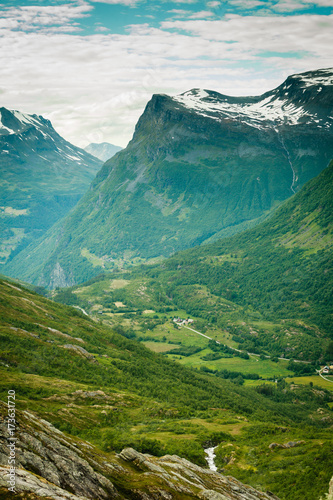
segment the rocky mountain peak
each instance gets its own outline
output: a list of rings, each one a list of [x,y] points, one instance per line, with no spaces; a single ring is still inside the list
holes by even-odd
[[[33,127],[39,130],[47,128],[51,129],[55,133],[56,133],[52,126],[50,121],[42,117],[35,114],[33,115],[22,113],[16,110],[9,110],[3,107],[0,110],[0,135],[11,135],[17,133],[22,132],[27,129]]]

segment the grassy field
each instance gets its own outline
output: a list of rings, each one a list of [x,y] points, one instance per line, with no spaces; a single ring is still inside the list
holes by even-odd
[[[228,358],[224,358],[214,361],[204,361],[200,358],[211,351],[207,349],[188,357],[173,356],[172,354],[167,355],[171,358],[177,359],[182,365],[198,368],[203,365],[212,370],[222,370],[226,369],[230,371],[237,371],[245,374],[256,373],[263,378],[277,378],[287,376],[291,373],[287,369],[288,361],[279,361],[277,364],[269,360],[261,360],[256,356],[251,356],[248,360],[237,357]]]
[[[180,346],[177,346],[179,345],[160,342],[147,341],[142,343],[148,348],[154,352],[157,352],[162,353],[178,347]]]
[[[312,375],[314,376],[300,377],[290,377],[286,378],[286,382],[290,383],[292,382],[296,384],[307,385],[309,385],[312,381],[312,385],[324,388],[330,391],[333,391],[333,383],[325,380],[321,377],[318,375]]]

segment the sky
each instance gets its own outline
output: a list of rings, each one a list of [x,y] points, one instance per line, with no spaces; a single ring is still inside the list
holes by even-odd
[[[108,142],[125,147],[132,136],[136,122],[153,94],[160,93],[175,95],[193,88],[203,88],[229,95],[258,95],[279,86],[288,75],[333,66],[333,0],[172,0],[6,0],[0,1],[0,106],[46,117],[63,137],[79,147],[84,147],[92,142]]]

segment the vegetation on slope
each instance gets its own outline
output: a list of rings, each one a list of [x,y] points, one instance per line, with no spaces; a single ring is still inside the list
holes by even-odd
[[[56,291],[53,295],[55,300],[85,308],[113,326],[119,325],[131,331],[127,334],[145,341],[158,340],[207,348],[207,342],[195,334],[178,334],[172,321],[174,316],[191,317],[195,320],[195,329],[230,347],[260,355],[317,362],[330,361],[333,356],[333,299],[332,254],[333,162],[319,177],[311,181],[297,194],[283,205],[270,219],[253,229],[231,238],[176,254],[159,265],[138,268],[128,272],[101,275],[78,287]],[[225,361],[205,357],[212,355],[211,350],[190,356],[181,362],[198,366],[197,360],[210,361],[208,368],[218,369]],[[303,365],[302,372],[311,374],[311,369]]]
[[[332,411],[327,404],[332,400],[329,392],[308,385],[298,389],[291,385],[277,386],[272,390],[266,390],[264,385],[254,389],[239,386],[221,378],[187,369],[131,340],[88,318],[80,311],[50,301],[13,283],[0,281],[1,349],[1,399],[5,399],[9,388],[16,391],[18,408],[34,412],[70,434],[85,438],[106,451],[118,451],[125,446],[132,446],[143,452],[148,452],[159,456],[166,453],[175,453],[201,465],[205,464],[203,448],[209,445],[229,445],[228,452],[219,452],[226,473],[232,470],[235,476],[248,474],[248,482],[259,488],[269,488],[283,499],[296,500],[300,492],[304,499],[316,499],[326,491],[331,471],[328,466],[325,443],[331,440]],[[306,483],[303,465],[308,457],[291,449],[278,448],[272,453],[268,447],[273,440],[304,440],[306,448],[317,457],[318,481],[314,480],[311,491]],[[292,457],[295,461],[294,476],[299,484],[296,497],[291,496],[285,476],[284,462]],[[262,437],[259,430],[264,422],[276,428],[285,427],[285,431],[268,432]],[[252,450],[259,438],[263,452],[255,466]],[[280,482],[270,480],[267,472],[273,459],[276,477],[282,477]],[[231,450],[233,459],[229,460]]]

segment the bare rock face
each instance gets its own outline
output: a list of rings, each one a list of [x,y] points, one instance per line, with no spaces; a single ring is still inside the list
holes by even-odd
[[[117,455],[104,453],[85,441],[67,436],[48,422],[31,413],[16,411],[17,426],[15,433],[16,484],[14,490],[27,500],[39,500],[45,498],[57,500],[107,500],[111,499],[156,500],[184,500],[188,499],[217,500],[279,500],[274,495],[263,493],[241,483],[235,479],[196,465],[187,460],[174,455],[157,458],[147,454],[142,454],[131,448],[126,448]],[[0,402],[0,498],[7,493],[9,476],[8,453],[9,435],[7,421],[7,406]]]
[[[37,476],[25,470],[19,469],[16,474],[16,490],[21,493],[33,493],[42,498],[45,497],[57,500],[85,500],[86,497],[79,496],[72,494]],[[8,468],[4,467],[0,467],[0,486],[7,486],[8,472]]]
[[[172,496],[169,498],[184,498],[184,496],[179,497],[177,493],[190,494],[192,499],[195,491],[194,498],[210,500],[279,500],[276,496],[258,491],[250,487],[243,484],[230,476],[224,476],[220,474],[196,465],[187,460],[174,455],[169,455],[159,458],[152,457],[151,455],[139,453],[131,448],[126,448],[117,456],[124,461],[132,463],[138,470],[143,471],[146,476],[154,474],[165,480]],[[168,497],[151,496],[151,498],[168,498]]]
[[[78,496],[100,500],[120,497],[110,480],[94,469],[76,444],[49,423],[41,419],[36,418],[32,413],[22,412],[17,429],[16,454],[16,468],[34,473],[52,483],[52,487],[57,487],[71,492]],[[0,445],[0,465],[8,466],[8,442],[9,434],[5,419],[1,418],[0,425],[1,432]],[[16,487],[22,491],[30,484],[33,490],[39,489],[39,481],[32,481],[31,475],[21,473]],[[1,477],[3,485],[4,472]]]

